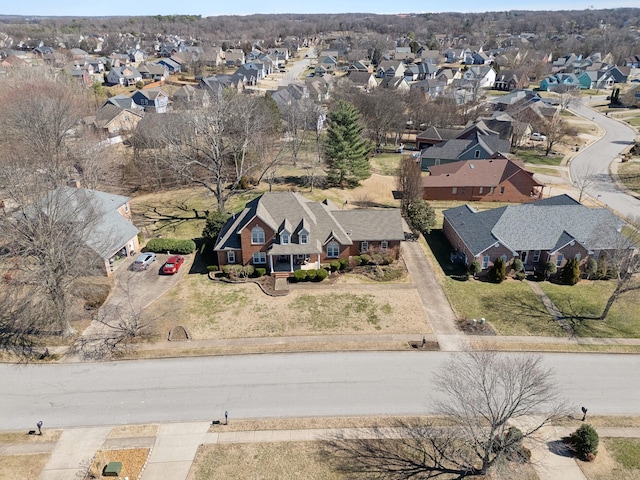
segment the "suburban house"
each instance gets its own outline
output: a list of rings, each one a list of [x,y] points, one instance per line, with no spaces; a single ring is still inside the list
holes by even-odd
[[[146,112],[163,113],[167,112],[168,102],[168,95],[159,88],[151,88],[147,89],[137,90],[131,97],[135,104]]]
[[[175,74],[181,72],[182,68],[181,64],[171,58],[163,58],[157,62],[158,65],[162,65],[163,66],[167,69],[170,74]]]
[[[430,176],[422,176],[423,199],[431,200],[483,201],[487,202],[494,201],[522,203],[530,202],[542,198],[544,184],[537,181],[532,172],[526,170],[520,161],[500,158],[480,161],[469,160],[437,165],[429,167]]]
[[[383,60],[378,66],[376,72],[376,76],[380,78],[389,77],[404,77],[405,67],[404,62],[397,60]]]
[[[514,71],[510,70],[502,70],[496,77],[494,84],[494,88],[498,90],[507,91],[511,91],[521,86],[518,77]]]
[[[407,93],[410,91],[410,87],[405,78],[403,77],[386,77],[382,79],[379,87],[385,89],[394,90],[400,93]]]
[[[245,63],[245,55],[243,49],[230,49],[225,52],[225,63],[227,67],[238,66]]]
[[[358,71],[352,70],[344,77],[351,82],[357,87],[363,90],[368,91],[375,89],[378,85],[376,78],[372,73],[368,72]]]
[[[214,248],[220,266],[229,264],[250,265],[266,268],[270,274],[284,277],[292,275],[297,269],[318,269],[324,263],[368,252],[384,251],[397,258],[401,242],[405,237],[399,209],[340,209],[327,200],[320,202],[308,200],[299,194],[288,192],[264,193],[246,204],[243,210],[228,220],[221,230]]]
[[[164,81],[169,78],[169,70],[165,64],[144,62],[139,65],[137,69],[140,73],[144,79],[149,79],[154,82],[159,81]]]
[[[142,81],[142,76],[135,67],[127,66],[122,67],[112,67],[108,73],[106,77],[106,82],[112,85],[132,86],[136,84],[137,82]]]
[[[410,91],[416,91],[422,93],[426,99],[432,99],[444,95],[446,88],[446,83],[440,81],[432,78],[428,78],[423,80],[415,82],[410,84]]]
[[[480,160],[500,158],[506,158],[511,146],[510,139],[502,138],[501,133],[490,129],[483,121],[478,121],[465,129],[455,137],[436,144],[421,151],[420,156],[422,170],[427,170],[432,166],[463,160]]]
[[[93,124],[97,131],[106,131],[108,134],[115,135],[135,130],[137,123],[144,117],[144,111],[122,108],[112,104],[104,104],[96,113]]]
[[[547,263],[552,261],[560,270],[570,258],[577,258],[582,267],[591,258],[598,260],[626,243],[621,231],[624,222],[605,208],[588,208],[567,195],[561,195],[521,205],[507,206],[479,212],[467,205],[444,210],[443,232],[456,253],[452,256],[464,261],[468,265],[474,261],[480,262],[482,269],[481,275],[486,275],[495,261],[501,257],[509,268],[516,258],[520,258],[528,271],[543,271]]]
[[[562,89],[567,90],[577,90],[581,89],[581,84],[576,75],[572,73],[559,73],[545,78],[540,82],[539,89],[543,91],[557,91]]]
[[[472,82],[477,85],[478,88],[486,88],[491,87],[494,85],[496,78],[496,73],[492,66],[470,66],[462,75],[462,79],[464,83]]]
[[[81,240],[93,255],[97,255],[102,271],[106,276],[110,276],[116,265],[119,258],[128,256],[139,250],[138,236],[139,231],[132,223],[128,197],[106,193],[101,191],[65,186],[52,191],[47,196],[37,208],[42,208],[43,213],[49,216],[53,210],[60,220],[68,219],[72,221],[85,223]]]

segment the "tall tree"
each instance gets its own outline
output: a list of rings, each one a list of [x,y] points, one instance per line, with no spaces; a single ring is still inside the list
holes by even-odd
[[[462,478],[487,475],[493,472],[508,460],[526,461],[527,456],[522,447],[522,441],[552,421],[567,414],[569,407],[563,407],[556,394],[556,384],[551,370],[543,366],[541,357],[533,355],[514,355],[485,351],[476,351],[459,355],[447,362],[434,380],[434,388],[442,395],[436,405],[437,412],[445,416],[446,424],[433,425],[419,421],[398,421],[394,428],[375,428],[371,434],[355,439],[338,439],[327,441],[325,445],[332,461],[342,469],[362,478]]]
[[[407,215],[407,211],[410,204],[418,200],[422,199],[422,174],[419,163],[414,159],[409,156],[403,156],[400,162],[396,177],[396,187],[401,196],[401,209],[403,215]]]
[[[371,147],[368,141],[363,138],[363,127],[360,123],[360,114],[354,106],[341,100],[336,109],[328,114],[329,125],[324,146],[324,150],[327,166],[327,180],[330,185],[344,187],[355,187],[363,180],[370,176],[370,166],[368,157],[371,151]]]

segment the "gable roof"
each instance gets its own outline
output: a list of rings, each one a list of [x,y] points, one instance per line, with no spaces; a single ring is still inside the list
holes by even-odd
[[[514,251],[535,250],[554,252],[573,241],[577,242],[589,251],[615,248],[623,243],[622,234],[618,231],[624,222],[605,208],[589,209],[566,195],[561,195],[525,204],[505,207],[478,212],[465,205],[443,211],[444,216],[474,255],[478,255],[498,241]]]
[[[535,180],[532,172],[527,171],[521,162],[508,159],[493,159],[480,161],[472,160],[461,161],[431,166],[429,168],[431,175],[422,177],[422,187],[473,187],[477,186],[488,187],[494,187],[517,174],[523,172],[531,178],[535,186],[545,186]]]

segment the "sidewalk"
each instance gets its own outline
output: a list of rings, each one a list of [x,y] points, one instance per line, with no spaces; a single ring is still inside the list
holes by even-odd
[[[2,451],[0,455],[43,453],[50,450],[52,454],[39,480],[67,480],[82,475],[98,450],[139,447],[152,448],[147,465],[141,476],[142,480],[155,480],[159,478],[169,478],[173,480],[182,480],[187,478],[199,446],[203,444],[285,442],[298,442],[317,441],[338,436],[342,438],[375,438],[370,429],[353,428],[337,429],[271,430],[221,432],[208,432],[210,424],[203,422],[160,424],[155,437],[141,438],[121,438],[107,439],[112,427],[81,428],[65,430],[53,449],[47,444],[31,444],[23,446],[17,451]],[[541,430],[528,444],[532,451],[532,462],[538,473],[540,480],[586,480],[573,457],[566,451],[560,439],[570,434],[576,428],[550,426]],[[602,428],[597,429],[600,437],[640,437],[640,428]],[[397,429],[382,429],[392,438],[401,436]]]

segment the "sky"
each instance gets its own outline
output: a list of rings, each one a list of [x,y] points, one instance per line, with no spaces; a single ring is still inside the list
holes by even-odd
[[[502,0],[460,0],[453,2],[428,0],[418,1],[392,2],[387,0],[283,0],[276,2],[265,0],[244,0],[238,1],[216,0],[191,0],[187,2],[180,2],[173,0],[158,0],[151,2],[139,1],[126,3],[84,0],[40,0],[14,1],[9,5],[0,6],[0,14],[11,15],[55,16],[131,16],[146,15],[193,14],[205,16],[230,15],[300,13],[342,13],[355,12],[383,14],[437,12],[453,11],[464,12],[504,11],[507,4],[509,10],[582,10],[590,8],[602,9],[640,6],[637,0],[548,0],[512,0],[506,3]]]

